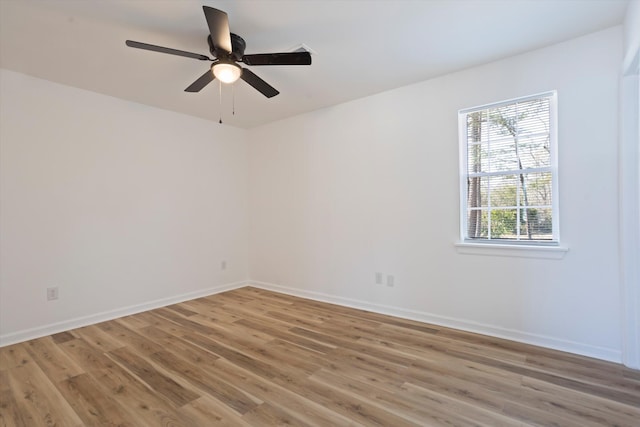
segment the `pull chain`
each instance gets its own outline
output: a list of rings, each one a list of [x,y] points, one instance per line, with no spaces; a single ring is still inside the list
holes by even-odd
[[[222,84],[220,80],[219,82],[219,99],[220,103],[219,108],[219,123],[222,124]]]

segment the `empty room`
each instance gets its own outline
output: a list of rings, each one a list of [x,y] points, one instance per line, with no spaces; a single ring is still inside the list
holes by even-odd
[[[0,0],[0,426],[586,426],[639,426],[640,417],[640,0]]]

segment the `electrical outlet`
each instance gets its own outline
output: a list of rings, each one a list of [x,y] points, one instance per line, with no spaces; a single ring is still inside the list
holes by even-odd
[[[379,272],[376,272],[375,275],[375,283],[378,284],[382,284],[383,282],[383,274]]]
[[[387,286],[389,287],[393,287],[395,284],[395,280],[393,275],[388,275],[387,278]]]
[[[48,288],[47,289],[47,301],[56,300],[59,298],[59,291],[58,287],[50,287]]]
[[[221,270],[226,270],[227,266],[227,262],[226,260],[222,260],[220,266]]]

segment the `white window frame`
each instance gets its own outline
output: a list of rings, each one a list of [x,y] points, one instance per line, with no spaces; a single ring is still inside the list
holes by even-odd
[[[562,258],[567,249],[560,246],[560,217],[558,183],[558,155],[557,132],[558,127],[557,114],[557,91],[551,91],[507,100],[464,109],[458,111],[459,139],[460,203],[460,240],[456,245],[459,253],[477,253],[510,256],[519,256],[551,258]],[[468,155],[467,114],[540,98],[549,98],[550,118],[549,124],[550,164],[548,170],[551,174],[552,204],[552,239],[548,241],[540,241],[501,239],[483,239],[467,237],[467,228],[468,215],[467,210],[468,192]],[[526,169],[534,173],[537,169]]]

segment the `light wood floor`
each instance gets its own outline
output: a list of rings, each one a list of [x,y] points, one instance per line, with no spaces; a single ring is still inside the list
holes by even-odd
[[[523,425],[564,426],[640,426],[640,373],[615,364],[493,338],[289,296],[248,287],[14,345],[0,349],[0,425],[16,426],[138,425],[143,426],[238,426],[311,425],[322,426],[367,425],[387,426],[474,425],[499,426]]]

